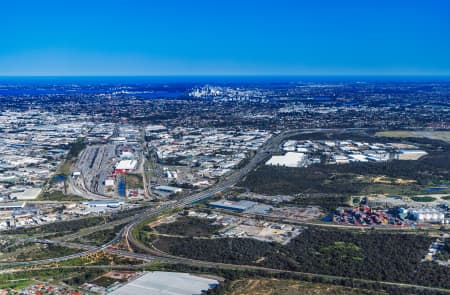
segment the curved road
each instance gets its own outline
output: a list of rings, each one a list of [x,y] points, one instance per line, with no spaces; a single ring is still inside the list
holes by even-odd
[[[143,214],[133,219],[117,234],[115,238],[102,246],[92,247],[85,251],[65,256],[41,260],[5,263],[0,263],[0,266],[21,266],[47,264],[77,258],[82,256],[100,251],[106,251],[112,254],[151,261],[156,259],[168,262],[179,262],[216,267],[222,267],[242,269],[256,269],[271,272],[285,272],[332,279],[350,279],[368,282],[376,282],[370,280],[334,276],[299,272],[295,272],[247,265],[237,265],[202,261],[169,255],[146,248],[141,250],[152,251],[154,255],[131,253],[126,251],[109,249],[109,247],[124,238],[135,247],[142,248],[138,241],[135,241],[132,232],[135,226],[147,219],[172,209],[178,208],[204,200],[236,184],[255,168],[273,152],[277,150],[282,141],[291,136],[319,131],[324,131],[325,129],[305,129],[303,130],[295,130],[284,132],[269,139],[263,147],[258,150],[256,154],[245,167],[233,173],[222,181],[220,181],[214,186],[204,191],[192,194],[178,201],[163,205],[156,208],[146,210]],[[450,290],[417,285],[389,282],[382,282],[376,281],[381,284],[415,288],[425,290],[437,291],[450,293]],[[64,245],[64,242],[42,241],[35,241],[37,242],[58,243]],[[99,195],[92,194],[91,197],[98,198]],[[326,129],[328,131],[335,131],[338,129]],[[355,128],[351,130],[363,130],[360,128]],[[72,182],[72,188],[76,187]],[[81,249],[84,245],[79,245]],[[77,245],[70,244],[73,247]]]
[[[178,208],[201,201],[210,197],[219,192],[221,192],[227,188],[235,184],[258,165],[263,160],[270,155],[271,152],[276,150],[283,140],[288,137],[297,134],[308,133],[321,130],[322,129],[311,129],[309,130],[297,130],[284,132],[276,136],[271,137],[257,152],[256,154],[246,166],[232,174],[224,180],[219,182],[214,186],[201,192],[195,193],[175,202],[164,204],[155,208],[149,209],[142,214],[130,220],[128,224],[118,233],[114,239],[103,245],[82,252],[60,257],[40,260],[5,263],[0,263],[0,266],[8,265],[12,266],[17,265],[32,265],[45,264],[67,260],[75,258],[106,249],[120,240],[129,236],[129,234],[136,225],[145,220],[152,217],[172,209]],[[73,182],[73,180],[70,176],[69,183],[73,189],[77,190],[77,186]],[[100,197],[100,195],[92,194],[91,192],[93,198]]]

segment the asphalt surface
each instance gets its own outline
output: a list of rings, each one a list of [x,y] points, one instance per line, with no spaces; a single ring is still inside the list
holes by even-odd
[[[124,237],[130,245],[137,247],[142,247],[139,242],[134,240],[132,233],[134,227],[145,220],[162,213],[207,199],[224,190],[236,184],[255,168],[264,160],[270,156],[272,152],[277,150],[282,141],[291,136],[319,131],[323,131],[323,129],[310,129],[308,130],[295,130],[282,133],[271,138],[262,146],[246,166],[230,175],[212,187],[202,192],[195,193],[175,202],[167,203],[156,208],[149,209],[139,216],[132,218],[128,224],[118,233],[114,239],[103,245],[98,247],[60,241],[40,240],[34,240],[35,242],[52,243],[73,248],[86,249],[81,252],[65,256],[40,260],[5,263],[0,263],[0,266],[21,266],[47,264],[76,258],[100,251],[106,251],[112,254],[121,255],[126,257],[151,261],[155,260],[175,263],[180,262],[213,267],[217,267],[241,269],[257,269],[277,273],[281,272],[286,273],[293,273],[331,279],[350,279],[368,282],[376,282],[369,280],[308,273],[288,271],[255,266],[227,264],[195,260],[186,258],[178,257],[149,249],[142,249],[152,251],[152,255],[131,252],[111,249],[110,246],[118,242]],[[393,285],[403,287],[409,287],[424,290],[437,291],[450,293],[450,290],[425,286],[390,282],[383,282],[377,281],[376,283],[387,285]],[[326,129],[330,131],[337,129]],[[360,130],[358,127],[353,130]],[[93,196],[98,198],[98,194]]]
[[[214,186],[201,192],[195,193],[177,201],[166,203],[155,208],[148,209],[141,215],[133,217],[125,227],[118,233],[114,239],[103,245],[98,247],[93,247],[88,250],[70,255],[54,258],[39,260],[22,262],[0,263],[0,265],[29,265],[46,264],[54,262],[63,261],[82,256],[99,251],[104,250],[122,239],[130,237],[130,233],[135,226],[146,219],[153,217],[172,209],[178,208],[201,201],[214,196],[216,193],[221,192],[235,184],[256,167],[260,162],[268,157],[272,151],[276,150],[284,138],[296,133],[312,132],[303,130],[301,131],[284,133],[270,138],[260,149],[247,165],[238,171],[235,172],[225,179],[219,182]],[[93,193],[88,190],[73,183],[74,179],[70,176],[69,183],[72,190],[79,190],[83,195],[87,195],[92,198],[99,199],[104,197]]]

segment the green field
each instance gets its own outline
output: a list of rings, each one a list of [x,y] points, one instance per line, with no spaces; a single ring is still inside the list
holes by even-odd
[[[422,193],[423,195],[422,187],[412,184],[398,185],[394,184],[390,184],[372,183],[374,184],[369,184],[363,189],[362,189],[361,193],[366,194],[377,194],[398,195],[410,195]]]
[[[28,279],[32,277],[40,281],[60,281],[68,285],[77,287],[80,285],[104,274],[107,270],[99,269],[83,269],[77,268],[69,269],[47,268],[49,269],[28,270],[11,273],[0,274],[0,289],[4,286],[11,287],[11,283],[17,289],[25,287],[33,282]],[[16,293],[7,293],[11,295]],[[17,283],[13,282],[17,279]]]
[[[83,201],[84,199],[83,197],[76,195],[67,195],[60,191],[54,191],[50,192],[46,192],[42,194],[39,198],[39,200],[52,201]]]
[[[428,196],[424,197],[420,197],[416,196],[418,197],[411,197],[412,200],[416,202],[433,202],[437,199],[436,198]]]
[[[5,289],[9,289],[18,290],[26,287],[32,284],[33,282],[32,280],[24,279],[17,279],[15,280],[9,280],[1,281],[0,279],[0,290]]]
[[[52,245],[37,244],[29,243],[22,244],[24,245],[13,247],[9,252],[5,252],[4,255],[0,256],[0,261],[4,262],[10,259],[21,261],[37,260],[50,258],[62,256],[76,253],[80,251],[75,249]]]
[[[19,261],[37,260],[63,256],[72,254],[80,252],[79,250],[52,245],[45,246],[40,244],[38,248],[32,248],[28,251],[20,253],[16,258]]]
[[[62,174],[66,176],[69,176],[71,173],[71,166],[73,165],[73,161],[71,160],[65,160],[63,164],[59,167],[58,172],[58,174]]]
[[[129,189],[143,189],[144,185],[143,184],[143,179],[141,175],[135,174],[128,174],[125,176],[126,188]]]
[[[213,222],[204,219],[184,217],[180,217],[174,222],[160,225],[154,228],[158,233],[170,235],[185,236],[191,237],[200,236],[209,236],[213,234],[221,228],[220,226],[216,226],[211,224]]]
[[[104,244],[109,241],[112,240],[124,225],[122,225],[124,224],[113,227],[115,228],[111,228],[103,230],[97,231],[88,235],[84,236],[79,242],[84,243],[86,243],[99,246]]]
[[[116,282],[117,280],[111,278],[105,277],[101,277],[91,282],[92,283],[100,286],[107,287],[108,287]]]
[[[394,130],[390,131],[384,131],[378,132],[374,135],[381,137],[389,137],[406,138],[410,137],[425,138],[440,140],[444,140],[445,141],[450,142],[450,131],[423,131],[397,130]]]

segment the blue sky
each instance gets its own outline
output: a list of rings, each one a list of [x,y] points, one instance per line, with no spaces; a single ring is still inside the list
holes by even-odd
[[[275,1],[255,0],[188,0],[140,1],[136,0],[110,1],[93,0],[85,1],[16,0],[0,2],[0,75],[220,75],[450,75],[450,1],[424,0],[354,0],[279,0]]]

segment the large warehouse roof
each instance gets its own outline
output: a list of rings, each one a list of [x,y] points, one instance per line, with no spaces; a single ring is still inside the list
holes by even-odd
[[[293,152],[289,152],[284,155],[280,156],[272,156],[271,159],[266,162],[266,165],[276,165],[290,167],[300,167],[302,162],[304,158],[304,154],[302,153]]]
[[[3,202],[1,203],[0,204],[0,210],[18,209],[24,208],[26,203],[24,202]]]
[[[164,295],[189,295],[202,294],[204,290],[207,290],[214,287],[218,284],[217,280],[192,275],[186,273],[164,272],[150,272],[110,293],[112,295],[134,295],[141,294]]]
[[[136,168],[137,162],[136,160],[122,160],[116,165],[116,169],[119,170],[134,170]]]
[[[256,205],[258,203],[251,201],[244,200],[236,201],[224,200],[220,200],[215,202],[210,202],[209,205],[210,206],[218,208],[233,210],[240,211],[245,211]]]

